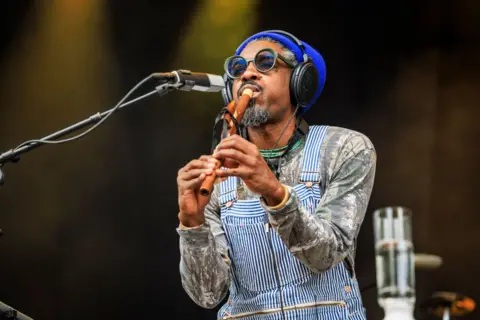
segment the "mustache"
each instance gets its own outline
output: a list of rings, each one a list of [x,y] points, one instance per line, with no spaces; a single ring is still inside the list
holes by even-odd
[[[242,93],[246,86],[252,86],[256,87],[260,92],[262,89],[262,87],[258,85],[258,84],[251,80],[248,80],[243,83],[242,84],[237,92],[237,96],[240,97]]]

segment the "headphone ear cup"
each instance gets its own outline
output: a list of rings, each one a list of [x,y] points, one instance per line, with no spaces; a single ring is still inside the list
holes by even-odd
[[[308,106],[313,99],[315,95],[318,85],[318,72],[314,64],[309,60],[308,62],[299,64],[293,69],[290,84],[290,99],[293,106],[300,105],[300,107],[304,107]]]
[[[223,76],[224,84],[225,82],[225,87],[221,90],[223,100],[225,105],[227,105],[233,100],[232,87],[233,83],[229,76],[225,73]]]

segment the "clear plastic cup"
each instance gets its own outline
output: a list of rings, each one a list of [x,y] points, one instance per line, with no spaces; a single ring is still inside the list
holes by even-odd
[[[386,207],[375,210],[374,215],[375,246],[377,283],[378,297],[378,302],[380,306],[385,307],[385,301],[401,300],[413,305],[415,302],[415,283],[414,248],[412,238],[412,213],[410,209],[399,206]]]

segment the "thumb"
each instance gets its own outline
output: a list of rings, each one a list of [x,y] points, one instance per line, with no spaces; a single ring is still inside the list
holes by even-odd
[[[198,194],[197,199],[198,206],[203,209],[207,205],[210,200],[211,196],[211,192],[208,196],[203,196],[205,195]]]

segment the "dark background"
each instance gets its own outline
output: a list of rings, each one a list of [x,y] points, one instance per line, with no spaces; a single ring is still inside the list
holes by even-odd
[[[224,59],[251,33],[272,28],[288,30],[320,51],[327,62],[327,82],[321,98],[306,115],[307,122],[342,126],[363,132],[372,139],[378,153],[376,183],[360,235],[356,260],[360,286],[366,289],[375,279],[372,218],[373,210],[388,205],[404,205],[413,210],[415,252],[441,255],[444,264],[436,270],[416,270],[417,305],[415,319],[431,319],[419,305],[436,291],[454,291],[480,299],[478,246],[480,171],[479,117],[480,85],[480,4],[476,1],[318,1],[318,9],[300,2],[258,1],[179,1],[82,1],[78,0],[24,1],[2,1],[0,13],[0,153],[30,139],[39,138],[112,107],[137,83],[152,72],[185,69],[221,74]],[[0,239],[0,300],[35,319],[164,319],[169,312],[176,319],[214,319],[216,310],[204,310],[196,306],[181,288],[178,270],[176,171],[191,159],[209,151],[213,121],[222,104],[221,95],[190,92],[174,92],[164,97],[150,97],[113,115],[104,124],[80,140],[60,145],[47,145],[22,156],[18,164],[5,164],[6,184],[0,190],[0,227],[5,233]],[[369,319],[382,319],[374,286],[362,292]],[[148,83],[136,95],[154,89],[154,83]],[[462,319],[478,319],[478,311]]]

